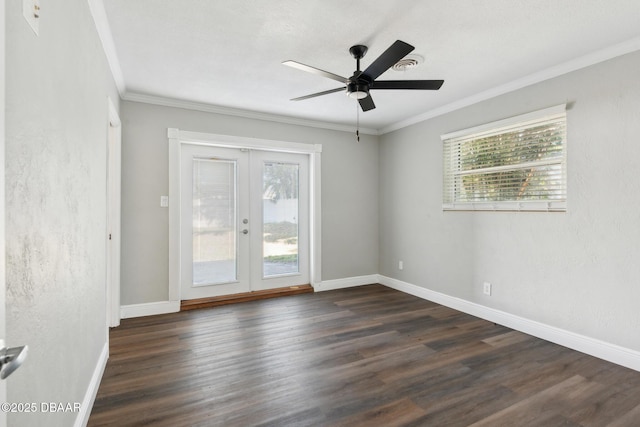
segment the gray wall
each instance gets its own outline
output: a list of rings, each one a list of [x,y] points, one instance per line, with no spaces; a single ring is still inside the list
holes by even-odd
[[[168,147],[167,128],[303,143],[322,144],[322,280],[337,279],[378,273],[378,137],[363,135],[357,143],[354,133],[341,132],[146,104],[135,102],[123,102],[121,117],[123,121],[121,303],[126,305],[168,300],[168,209],[159,206],[160,195],[168,195]]]
[[[640,350],[639,270],[640,248],[640,182],[638,178],[640,151],[640,85],[637,78],[640,67],[640,53],[634,53],[513,92],[412,126],[381,137],[380,158],[380,271],[383,275],[635,350]],[[544,213],[442,212],[442,134],[559,104],[568,102],[568,213]],[[482,281],[493,283],[493,296],[482,295]],[[404,270],[398,271],[398,259],[404,260]]]
[[[49,2],[42,8],[39,38],[31,31],[22,15],[22,1],[11,1],[6,3],[6,162],[7,340],[12,345],[28,344],[31,349],[24,365],[7,380],[9,402],[82,402],[107,339],[105,289],[107,124],[108,120],[107,95],[118,103],[118,96],[86,0],[66,0],[62,2]],[[73,424],[77,413],[33,414],[9,414],[9,426],[68,426]]]

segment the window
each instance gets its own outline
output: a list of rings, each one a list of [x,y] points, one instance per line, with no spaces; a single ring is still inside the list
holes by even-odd
[[[520,211],[566,211],[566,117],[565,104],[543,110],[456,132],[442,136],[444,168],[443,187],[443,210],[497,210]]]

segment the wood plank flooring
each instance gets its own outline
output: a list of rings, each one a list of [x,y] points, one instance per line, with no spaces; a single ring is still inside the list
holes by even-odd
[[[640,427],[640,372],[633,371],[379,285],[278,298],[122,321],[121,326],[110,331],[110,356],[88,426],[366,426],[585,426]]]

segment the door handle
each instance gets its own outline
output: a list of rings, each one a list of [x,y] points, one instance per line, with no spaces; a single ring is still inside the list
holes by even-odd
[[[28,350],[28,346],[26,345],[21,347],[7,348],[5,345],[3,340],[0,340],[0,379],[5,379],[21,366],[26,358]]]
[[[246,235],[246,233],[247,235],[249,231],[248,230],[248,229],[244,229],[243,228],[242,233]]]

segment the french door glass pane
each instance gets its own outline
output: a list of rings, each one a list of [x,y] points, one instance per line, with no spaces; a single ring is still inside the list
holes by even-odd
[[[232,160],[204,159],[193,159],[193,166],[193,280],[193,285],[204,285],[237,281],[237,274],[236,185],[236,162]]]
[[[263,277],[291,274],[299,273],[298,246],[299,166],[295,164],[265,162],[263,170]]]

